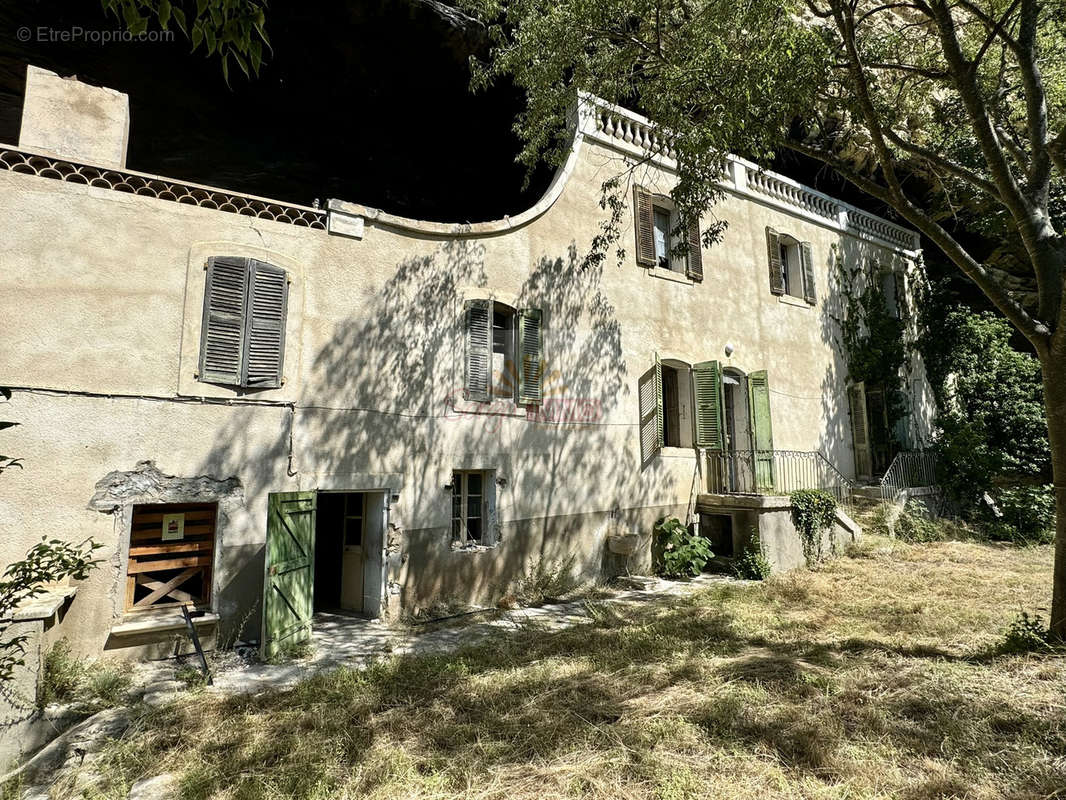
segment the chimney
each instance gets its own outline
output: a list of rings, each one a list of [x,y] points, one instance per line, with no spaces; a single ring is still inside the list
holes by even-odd
[[[19,141],[20,147],[61,158],[103,167],[125,168],[130,119],[128,96],[121,92],[80,82],[74,77],[64,78],[50,71],[27,64],[26,85]]]

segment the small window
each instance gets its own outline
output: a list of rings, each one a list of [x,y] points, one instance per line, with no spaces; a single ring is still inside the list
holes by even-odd
[[[209,605],[216,528],[217,506],[214,502],[195,504],[158,504],[134,506],[130,537],[125,604],[125,611],[140,611],[167,605],[190,603],[200,606]]]
[[[799,298],[804,298],[804,280],[799,242],[790,237],[782,236],[780,244],[780,255],[782,266],[782,276],[785,294]]]
[[[660,268],[685,273],[686,261],[685,256],[677,256],[678,241],[673,229],[675,225],[675,218],[670,210],[660,206],[653,206],[654,241],[656,265]]]
[[[881,274],[881,287],[885,300],[885,308],[889,315],[897,319],[902,319],[904,315],[904,292],[903,277],[900,273],[888,271]]]
[[[215,257],[208,261],[202,324],[198,380],[252,389],[278,388],[282,384],[288,281],[286,271],[267,263],[244,257]]]
[[[453,546],[461,547],[490,545],[495,543],[492,534],[492,493],[495,485],[492,471],[454,471],[451,479],[452,503],[451,528]]]
[[[514,399],[517,381],[517,370],[515,360],[516,310],[496,302],[493,307],[492,334],[492,353],[490,395],[493,399]]]
[[[689,366],[680,362],[662,363],[663,442],[664,447],[693,447],[694,441],[692,402],[691,375]]]

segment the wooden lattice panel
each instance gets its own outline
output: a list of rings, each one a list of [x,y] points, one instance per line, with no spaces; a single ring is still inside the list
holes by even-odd
[[[209,603],[210,597],[217,515],[217,503],[186,503],[182,504],[159,504],[135,506],[132,520],[128,566],[125,609],[131,611],[188,603],[203,606]]]

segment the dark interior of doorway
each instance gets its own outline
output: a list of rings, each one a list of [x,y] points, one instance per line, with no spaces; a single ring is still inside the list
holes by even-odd
[[[344,493],[319,493],[317,502],[314,591],[314,611],[340,610],[344,543],[343,539],[345,498]]]

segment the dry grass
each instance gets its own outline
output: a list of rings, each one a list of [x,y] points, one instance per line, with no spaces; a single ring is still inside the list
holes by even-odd
[[[593,625],[551,634],[528,632],[448,656],[396,658],[364,672],[342,670],[312,678],[291,691],[252,698],[217,699],[205,694],[144,716],[103,759],[105,796],[123,798],[133,780],[165,771],[180,772],[186,798],[626,798],[909,797],[1054,797],[1066,789],[1066,656],[998,656],[993,648],[1018,609],[1038,610],[1049,593],[1051,550],[956,542],[910,546],[881,540],[816,572],[802,572],[751,585],[724,586],[692,598],[637,610],[596,606]]]

